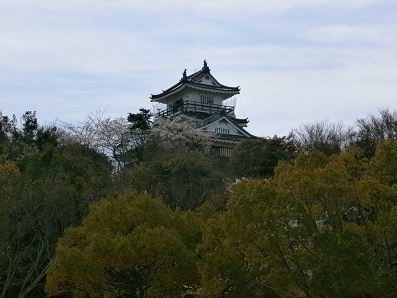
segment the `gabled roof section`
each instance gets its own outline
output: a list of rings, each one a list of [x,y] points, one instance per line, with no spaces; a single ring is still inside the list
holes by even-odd
[[[241,125],[246,126],[247,123],[249,122],[247,118],[246,119],[242,119],[234,117],[231,117],[226,114],[223,112],[217,112],[208,117],[207,117],[201,122],[202,126],[206,126],[207,124],[212,123],[221,118],[225,116],[228,120],[241,127]]]
[[[237,138],[238,139],[253,138],[255,137],[235,123],[232,119],[220,113],[207,118],[201,124],[201,128],[205,130],[213,131],[217,132],[217,128],[226,128],[229,133],[221,133],[225,130],[220,129],[218,133],[218,137],[229,139],[233,139]]]
[[[179,82],[166,90],[159,94],[151,94],[151,101],[158,101],[171,95],[187,87],[195,89],[213,91],[221,93],[233,94],[239,94],[240,88],[239,86],[235,87],[232,87],[220,84],[212,75],[208,66],[208,65],[205,59],[202,69],[188,76],[185,69],[182,77]]]

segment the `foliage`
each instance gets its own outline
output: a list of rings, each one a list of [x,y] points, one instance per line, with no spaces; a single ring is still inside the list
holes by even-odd
[[[104,117],[104,112],[99,111],[89,114],[79,125],[75,125],[67,123],[61,123],[61,124],[65,130],[62,136],[63,143],[79,143],[90,148],[106,155],[111,159],[115,168],[119,172],[129,162],[128,158],[128,154],[135,146],[139,146],[142,142],[140,135],[136,135],[131,132],[128,121],[124,118],[121,117],[113,119]]]
[[[91,211],[80,227],[70,228],[57,245],[57,255],[48,272],[46,291],[52,295],[63,293],[69,293],[76,297],[150,297],[163,297],[183,294],[194,290],[197,284],[197,276],[195,266],[195,256],[189,248],[192,243],[184,243],[183,232],[179,233],[179,228],[183,226],[183,218],[163,205],[159,200],[132,191],[128,194],[113,198],[108,198],[92,206]]]
[[[160,201],[134,191],[126,195],[106,199],[94,205],[82,226],[69,229],[58,245],[58,253],[49,272],[47,290],[50,294],[70,293],[77,297],[81,295],[119,297],[125,295],[133,297],[175,297],[188,294],[197,297],[376,297],[392,297],[396,295],[397,263],[396,188],[394,163],[389,164],[397,151],[397,141],[379,142],[375,156],[369,161],[360,148],[351,148],[342,154],[329,156],[318,151],[298,157],[293,163],[283,161],[276,167],[274,179],[244,179],[232,185],[226,211],[213,213],[206,205],[194,212],[168,209]],[[171,169],[181,167],[183,173],[192,167],[197,174],[200,170],[177,159],[156,165],[147,176],[140,177],[137,181],[143,181],[156,173],[166,181]],[[171,183],[168,190],[177,187]],[[182,262],[185,266],[174,266]]]
[[[54,254],[54,245],[58,238],[66,227],[79,222],[85,214],[88,204],[99,199],[103,194],[111,191],[110,179],[111,169],[107,158],[103,155],[80,144],[72,143],[60,146],[58,130],[39,127],[35,118],[35,113],[27,112],[24,117],[25,121],[22,130],[15,125],[7,131],[7,137],[0,142],[0,287],[0,297],[43,297],[43,290],[45,275],[48,265]]]
[[[122,172],[127,166],[131,167],[140,162],[163,158],[167,155],[173,155],[189,151],[203,151],[209,144],[212,133],[204,131],[198,127],[194,121],[180,117],[174,118],[159,118],[152,121],[152,116],[149,110],[141,108],[139,113],[131,114],[130,112],[127,119],[121,117],[113,119],[104,117],[104,113],[100,111],[89,114],[79,125],[75,125],[67,123],[61,123],[65,131],[62,135],[62,139],[64,143],[75,142],[83,144],[93,149],[106,155],[112,159],[115,168],[118,173]]]
[[[57,147],[58,143],[59,133],[56,127],[43,127],[38,125],[38,121],[36,117],[36,112],[27,111],[22,117],[22,128],[18,128],[17,124],[17,120],[15,116],[12,117],[12,121],[8,116],[3,116],[0,110],[0,160],[12,159],[15,160],[20,159],[26,152],[38,150],[41,151],[47,146]]]
[[[135,148],[134,151],[139,158],[138,161],[151,161],[159,159],[168,159],[180,154],[184,154],[193,152],[198,153],[203,153],[208,151],[211,141],[211,137],[214,136],[212,132],[206,131],[197,126],[196,122],[189,118],[181,117],[166,117],[168,118],[160,117],[161,118],[156,118],[150,130],[144,132],[146,139],[140,146]]]
[[[189,118],[179,117],[171,117],[167,118],[160,118],[156,119],[155,125],[152,129],[152,133],[163,141],[163,146],[169,150],[173,150],[179,146],[184,145],[188,146],[188,148],[195,150],[199,150],[207,147],[210,143],[210,138],[214,135],[210,132],[204,130],[197,126],[197,122]]]
[[[301,153],[306,153],[315,150],[321,151],[327,155],[337,154],[345,151],[349,146],[354,145],[361,148],[363,153],[367,158],[371,158],[375,153],[377,142],[385,140],[397,140],[397,111],[392,111],[387,108],[379,109],[379,115],[370,115],[365,118],[357,118],[355,127],[346,127],[341,123],[330,123],[326,120],[311,124],[305,124],[291,132],[290,136],[294,141]]]
[[[212,167],[209,159],[202,155],[191,153],[186,153],[172,156],[168,159],[158,160],[154,160],[150,162],[144,162],[139,164],[132,169],[128,177],[132,187],[142,192],[147,192],[157,197],[161,198],[166,205],[172,208],[180,208],[183,210],[193,209],[201,205],[206,202],[213,202],[225,192],[226,185],[223,174],[217,171]]]
[[[397,140],[397,111],[391,111],[386,108],[382,109],[379,109],[379,116],[371,115],[366,118],[361,118],[356,121],[358,128],[356,141],[356,145],[362,148],[367,156],[371,157],[374,155],[377,143],[383,140]]]
[[[300,149],[302,153],[309,152],[316,150],[320,151],[326,154],[326,155],[337,154],[343,151],[351,142],[354,135],[354,132],[352,127],[345,128],[342,123],[338,123],[334,124],[327,121],[321,121],[311,124],[305,124],[291,132],[290,137],[293,139]]]
[[[161,199],[170,208],[193,209],[209,201],[220,205],[226,188],[226,175],[220,171],[211,155],[204,153],[209,146],[212,133],[204,131],[198,127],[196,122],[182,117],[157,118],[148,130],[144,124],[144,129],[137,128],[142,120],[146,123],[148,110],[141,109],[141,113],[130,115],[130,121],[134,120],[137,127],[132,131],[140,131],[146,134],[146,141],[132,151],[139,158],[133,167],[126,168],[119,178],[123,180],[122,184],[130,186],[142,192],[147,192]]]
[[[203,131],[190,119],[177,118],[159,119],[152,124],[150,111],[141,109],[139,114],[131,114],[129,119],[104,117],[93,113],[87,121],[75,127],[64,128],[40,126],[35,112],[28,111],[22,116],[20,125],[15,117],[0,116],[0,297],[45,297],[44,282],[49,295],[85,297],[396,297],[397,293],[397,143],[394,133],[395,113],[382,109],[379,116],[358,120],[356,132],[338,125],[322,124],[306,127],[301,139],[296,134],[293,142],[288,138],[256,139],[240,143],[230,159],[216,158],[205,152],[212,135]]]
[[[141,108],[139,113],[129,113],[127,119],[127,121],[131,123],[131,125],[130,129],[134,131],[145,131],[149,130],[152,126],[153,122],[152,119],[153,115],[151,113],[149,109]]]
[[[369,163],[358,149],[353,148],[345,153],[328,157],[318,151],[298,158],[294,164],[283,162],[276,168],[276,174],[273,180],[245,180],[234,185],[226,212],[207,228],[204,234],[202,247],[204,258],[200,267],[203,280],[203,291],[221,296],[239,297],[241,289],[251,297],[273,296],[326,297],[392,297],[396,295],[395,281],[397,277],[396,262],[397,245],[396,238],[396,221],[390,217],[395,216],[397,191],[394,180],[395,168],[387,164],[397,152],[397,142],[391,141],[379,144],[374,158]]]
[[[295,157],[297,155],[295,146],[291,140],[285,137],[279,137],[275,136],[272,138],[256,138],[243,141],[232,151],[232,155],[230,161],[237,177],[256,178],[271,178],[274,174],[274,169],[280,160],[292,161]]]
[[[10,139],[14,133],[16,129],[16,128],[17,121],[15,116],[14,114],[11,120],[8,116],[3,116],[2,112],[0,110],[0,143],[2,143]]]

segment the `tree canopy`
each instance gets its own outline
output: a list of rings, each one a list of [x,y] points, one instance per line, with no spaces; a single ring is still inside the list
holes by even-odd
[[[380,109],[380,115],[357,120],[357,126],[347,129],[340,124],[306,125],[301,133],[287,137],[257,138],[241,142],[232,152],[231,158],[215,156],[208,148],[212,135],[199,129],[187,119],[159,119],[153,124],[149,110],[144,109],[128,118],[109,118],[100,113],[91,114],[77,126],[62,123],[41,127],[35,112],[28,111],[19,119],[0,114],[0,298],[57,296],[62,297],[376,297],[397,297],[397,143],[395,132],[396,113]]]
[[[128,294],[132,297],[172,297],[190,294],[196,297],[288,297],[392,297],[396,295],[397,229],[397,191],[395,162],[389,163],[396,158],[397,141],[388,140],[378,144],[374,157],[368,160],[359,148],[353,147],[341,154],[328,156],[318,151],[299,156],[294,162],[283,161],[276,167],[274,179],[245,179],[231,185],[225,211],[213,211],[204,206],[193,211],[174,211],[150,196],[133,191],[122,196],[109,198],[93,205],[90,213],[81,226],[69,229],[58,243],[58,253],[48,273],[47,290],[49,294],[70,293],[77,297],[84,292],[93,297],[107,295],[118,298]]]
[[[75,297],[143,297],[176,297],[176,295],[195,291],[198,284],[198,275],[195,268],[196,256],[190,248],[192,244],[184,234],[185,225],[193,229],[178,212],[168,209],[162,202],[147,195],[133,192],[125,195],[105,199],[91,206],[91,211],[81,226],[68,229],[64,237],[59,242],[57,246],[57,255],[48,272],[46,291],[50,294],[70,293]]]

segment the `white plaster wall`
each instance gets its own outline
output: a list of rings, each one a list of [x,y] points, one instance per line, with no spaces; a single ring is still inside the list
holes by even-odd
[[[222,105],[222,97],[218,95],[214,95],[210,93],[206,92],[200,92],[192,91],[185,95],[185,96],[184,100],[187,100],[196,102],[200,102],[200,95],[211,96],[212,96],[214,101],[213,104]]]
[[[228,129],[230,135],[236,135],[240,136],[241,135],[240,131],[236,129],[237,128],[227,122],[226,123],[223,121],[217,121],[213,123],[206,127],[206,130],[213,132],[217,132],[216,129],[217,128]]]

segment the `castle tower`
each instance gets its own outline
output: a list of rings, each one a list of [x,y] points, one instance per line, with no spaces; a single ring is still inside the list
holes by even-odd
[[[211,73],[205,59],[204,64],[201,70],[189,75],[184,71],[182,77],[178,83],[158,94],[151,94],[151,101],[163,104],[165,108],[158,110],[158,116],[175,116],[182,115],[186,117],[193,118],[203,130],[214,132],[217,136],[213,139],[212,146],[219,151],[220,156],[230,156],[230,151],[241,140],[254,137],[243,128],[247,126],[248,120],[236,118],[235,113],[235,104],[236,100],[235,96],[240,93],[240,88],[227,86],[220,84]]]

